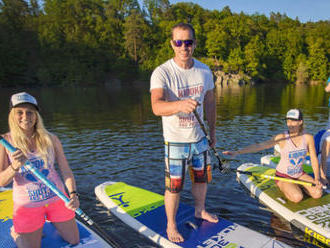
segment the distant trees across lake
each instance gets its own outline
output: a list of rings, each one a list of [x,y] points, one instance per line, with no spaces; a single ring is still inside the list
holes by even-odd
[[[131,74],[137,76],[152,72],[154,68],[173,56],[170,44],[172,26],[179,22],[188,22],[194,26],[198,42],[195,57],[207,64],[214,70],[221,70],[226,73],[247,75],[255,81],[280,81],[301,83],[314,81],[318,82],[326,80],[330,74],[330,20],[302,23],[298,19],[294,20],[281,13],[270,13],[270,17],[258,14],[233,13],[228,6],[220,10],[207,10],[193,3],[184,3],[170,4],[168,0],[143,0],[143,7],[135,0],[0,0],[0,86],[31,85],[80,85],[101,83],[110,77],[126,77]]]

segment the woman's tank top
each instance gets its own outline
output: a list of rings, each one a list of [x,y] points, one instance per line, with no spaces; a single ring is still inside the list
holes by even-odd
[[[13,179],[13,200],[15,206],[34,207],[39,207],[53,202],[60,199],[56,194],[52,192],[49,188],[29,171],[25,167],[21,167],[19,171],[16,174]],[[60,190],[64,193],[64,185],[55,169],[54,162],[55,164],[55,154],[49,154],[48,160],[48,165],[46,169],[44,161],[40,156],[38,156],[37,152],[33,152],[28,154],[27,156],[32,165]],[[12,162],[11,154],[7,151],[10,163]],[[9,143],[11,140],[9,137]]]
[[[286,142],[284,148],[281,149],[280,154],[281,158],[279,163],[276,168],[277,171],[283,174],[285,174],[291,177],[295,178],[299,178],[303,173],[303,168],[302,166],[305,160],[305,159],[307,152],[307,145],[304,134],[302,137],[302,142],[299,147],[296,147],[294,143],[292,141],[290,137],[288,132],[285,133]]]

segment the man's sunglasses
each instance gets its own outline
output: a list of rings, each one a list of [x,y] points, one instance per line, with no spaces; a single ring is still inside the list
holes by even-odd
[[[185,46],[186,47],[191,47],[194,42],[194,40],[173,40],[173,44],[177,47],[181,47],[183,43]]]

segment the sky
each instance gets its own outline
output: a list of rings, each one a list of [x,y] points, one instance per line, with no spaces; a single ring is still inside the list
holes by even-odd
[[[300,22],[306,22],[310,21],[315,22],[321,20],[330,20],[330,0],[187,0],[189,1],[181,0],[170,0],[169,3],[174,4],[180,2],[192,2],[197,4],[201,6],[202,8],[212,10],[217,10],[221,11],[225,6],[229,6],[229,7],[233,13],[239,13],[243,11],[244,13],[249,15],[257,13],[266,15],[268,17],[271,12],[285,14],[289,17],[293,19],[298,18]]]

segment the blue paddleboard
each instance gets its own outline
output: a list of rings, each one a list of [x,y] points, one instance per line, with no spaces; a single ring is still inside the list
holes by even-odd
[[[173,243],[167,239],[166,228],[166,217],[163,196],[122,182],[106,182],[95,187],[95,192],[99,200],[116,216],[131,227],[142,234],[163,247],[216,248],[224,247],[231,248],[269,248],[291,247],[284,243],[232,222],[221,218],[218,223],[211,223],[194,217],[194,208],[181,202],[178,210],[177,219],[178,229],[183,236],[185,241],[181,243]]]

